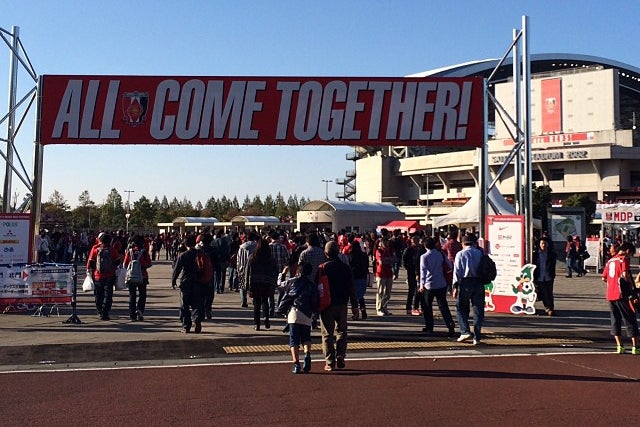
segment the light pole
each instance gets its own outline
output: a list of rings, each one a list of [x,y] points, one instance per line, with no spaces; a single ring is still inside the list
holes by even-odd
[[[132,192],[136,192],[133,190],[125,190],[123,191],[128,193],[127,205],[125,217],[126,219],[126,230],[127,236],[129,233],[129,219],[131,214],[130,213],[130,195]]]
[[[329,200],[328,195],[328,184],[334,181],[332,180],[326,180],[324,179],[321,181],[325,183],[325,200]]]

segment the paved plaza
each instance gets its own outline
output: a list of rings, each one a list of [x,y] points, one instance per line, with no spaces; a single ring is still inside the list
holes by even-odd
[[[253,331],[252,308],[241,308],[238,292],[227,292],[215,296],[213,319],[203,323],[203,334],[181,334],[178,313],[179,292],[170,287],[171,265],[169,261],[158,261],[151,269],[145,322],[130,322],[128,314],[128,291],[116,291],[110,321],[101,321],[96,314],[92,293],[78,293],[77,315],[81,323],[66,322],[72,314],[71,306],[44,307],[41,314],[8,312],[0,316],[0,365],[9,370],[28,366],[30,370],[43,366],[67,366],[90,363],[128,365],[151,361],[158,363],[196,363],[204,360],[237,361],[288,361],[288,336],[282,333],[285,319],[275,319],[270,330]],[[375,290],[369,287],[366,297],[369,319],[349,322],[349,357],[407,357],[433,354],[470,354],[533,353],[543,351],[599,351],[612,349],[608,306],[604,298],[605,286],[594,271],[584,277],[568,278],[559,270],[555,288],[557,316],[521,316],[502,314],[488,314],[485,318],[485,338],[482,346],[474,347],[448,338],[436,307],[436,336],[425,336],[422,331],[423,321],[421,316],[406,316],[404,307],[407,289],[403,274],[394,283],[391,304],[392,317],[375,317]],[[320,339],[318,330],[313,332],[314,350],[320,352]],[[84,276],[84,269],[80,268],[78,280],[79,288]],[[454,302],[450,299],[450,307],[455,314]]]

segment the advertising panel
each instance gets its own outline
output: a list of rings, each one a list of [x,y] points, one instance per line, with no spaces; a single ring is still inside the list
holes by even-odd
[[[561,86],[561,78],[554,78],[552,79],[545,79],[541,81],[541,93],[542,99],[541,105],[542,133],[562,132],[562,109]]]
[[[257,145],[358,145],[377,146],[400,145],[431,145],[481,147],[483,140],[483,78],[469,78],[231,77],[91,76],[45,75],[43,79],[40,133],[42,144],[184,144]]]
[[[27,264],[30,260],[32,238],[31,237],[30,214],[10,213],[0,213],[0,265],[6,265]]]
[[[19,304],[67,303],[71,301],[73,286],[73,267],[69,265],[27,265],[25,266],[0,266],[0,306]]]
[[[533,283],[533,272],[536,267],[531,264],[524,264],[524,216],[518,215],[488,215],[486,221],[487,242],[485,242],[485,248],[496,264],[497,274],[496,279],[491,283],[485,285],[485,311],[518,314],[535,314],[534,304],[536,300],[536,295]]]

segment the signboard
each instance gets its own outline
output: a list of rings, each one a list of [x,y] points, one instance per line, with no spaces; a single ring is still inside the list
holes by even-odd
[[[485,284],[485,311],[519,314],[535,314],[534,305],[536,298],[533,282],[533,271],[531,264],[523,265],[524,255],[524,216],[518,215],[488,215],[486,221],[486,228],[487,240],[484,247],[496,264],[497,270],[497,276],[493,283]]]
[[[564,146],[581,145],[582,143],[594,141],[595,137],[594,132],[579,132],[575,133],[564,133],[532,136],[531,141],[532,145],[559,146]],[[515,144],[514,140],[509,138],[502,140],[504,146],[512,146]]]
[[[583,222],[584,214],[567,214],[565,215],[557,213],[552,213],[549,219],[550,223],[549,230],[551,234],[552,241],[557,242],[566,242],[568,236],[578,236],[583,235]]]
[[[636,204],[598,204],[596,207],[596,217],[602,219],[602,222],[606,223],[621,224],[636,223],[640,222],[640,205]]]
[[[0,266],[0,306],[21,304],[67,303],[71,301],[73,286],[73,269],[71,265],[27,265],[25,266]]]
[[[481,147],[484,135],[483,110],[483,78],[464,78],[224,77],[96,76],[45,75],[42,83],[40,136],[42,144],[182,144],[267,145],[355,145],[378,146],[401,145],[431,145]]]
[[[543,79],[541,82],[542,102],[541,109],[542,133],[544,134],[562,131],[562,103],[561,82],[561,78],[553,78],[551,79]]]
[[[590,256],[588,259],[584,260],[584,267],[592,267],[597,270],[601,264],[601,250],[600,239],[597,237],[587,237],[586,242],[586,249]]]
[[[588,160],[592,158],[589,151],[585,149],[561,149],[555,150],[552,149],[546,150],[533,151],[531,155],[532,161],[537,162],[551,162],[572,160]],[[507,154],[490,155],[490,164],[504,164],[508,158]]]
[[[7,265],[26,264],[30,262],[31,246],[32,246],[30,214],[8,213],[0,213],[0,265]]]

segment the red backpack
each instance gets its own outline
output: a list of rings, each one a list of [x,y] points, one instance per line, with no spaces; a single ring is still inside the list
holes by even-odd
[[[210,255],[202,250],[198,250],[196,257],[196,263],[197,281],[199,284],[208,285],[212,283],[213,277],[213,268],[211,260]]]

